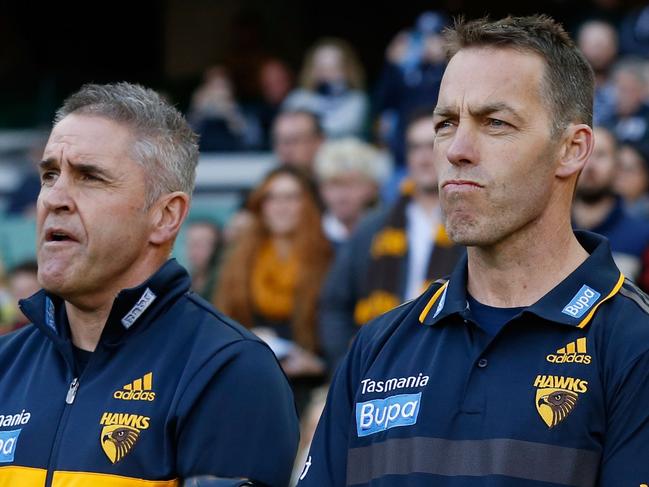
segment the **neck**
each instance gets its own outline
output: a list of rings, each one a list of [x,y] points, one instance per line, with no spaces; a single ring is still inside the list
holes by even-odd
[[[64,297],[66,310],[70,327],[71,335],[73,344],[79,348],[89,351],[94,351],[99,341],[116,297],[121,290],[134,287],[140,285],[156,272],[164,263],[168,257],[168,253],[161,252],[157,253],[151,253],[132,264],[127,274],[111,279],[102,287],[100,291],[94,294],[79,296]]]
[[[607,196],[596,202],[591,203],[587,203],[581,200],[576,199],[573,206],[573,218],[578,228],[587,229],[591,229],[597,226],[603,222],[612,210],[616,202],[615,198],[612,196]]]
[[[413,196],[413,199],[417,205],[424,209],[428,213],[432,213],[438,208],[439,204],[438,194],[436,191],[432,191],[416,190]]]
[[[494,245],[486,247],[468,247],[468,291],[478,302],[497,307],[526,307],[535,303],[569,275],[587,258],[588,254],[578,242],[572,231],[569,218],[565,217],[560,224],[547,225],[544,221],[529,225],[506,239]]]
[[[90,351],[94,351],[98,343],[112,307],[112,302],[104,304],[105,305],[92,309],[86,309],[80,308],[66,301],[65,304],[72,337],[72,341],[75,346],[83,350]]]
[[[288,235],[283,235],[279,236],[273,236],[272,241],[276,251],[280,257],[285,258],[289,255],[293,246],[292,238]]]

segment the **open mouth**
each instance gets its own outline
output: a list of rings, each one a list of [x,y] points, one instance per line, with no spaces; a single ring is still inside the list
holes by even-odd
[[[46,234],[46,242],[57,242],[76,241],[69,234],[63,231],[57,230],[49,230]]]

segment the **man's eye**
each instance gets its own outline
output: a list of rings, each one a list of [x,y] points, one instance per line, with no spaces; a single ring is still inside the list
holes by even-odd
[[[441,121],[435,125],[435,133],[436,133],[442,130],[449,128],[453,126],[453,122],[450,120],[445,120]]]
[[[103,180],[99,177],[95,175],[91,174],[83,174],[80,176],[81,180],[85,181],[96,182],[101,181]]]
[[[489,123],[490,126],[498,128],[503,128],[509,126],[509,124],[508,123],[498,119],[489,118],[491,119],[488,119]]]
[[[44,183],[51,182],[55,181],[58,175],[55,171],[46,171],[41,174],[41,183]]]

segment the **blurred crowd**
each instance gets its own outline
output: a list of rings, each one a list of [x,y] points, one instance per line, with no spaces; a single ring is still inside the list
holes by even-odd
[[[257,65],[258,98],[253,102],[241,103],[228,65],[209,66],[194,93],[186,116],[200,136],[201,152],[273,151],[277,164],[249,194],[243,195],[244,204],[227,222],[206,218],[189,220],[186,227],[186,249],[194,290],[220,310],[254,331],[273,348],[293,386],[299,411],[305,419],[303,441],[307,442],[324,400],[323,389],[359,327],[374,317],[418,295],[430,282],[447,274],[465,251],[452,244],[444,231],[437,195],[437,179],[432,160],[434,133],[432,114],[445,64],[440,33],[451,20],[441,12],[423,12],[411,28],[397,33],[386,48],[383,68],[372,89],[368,89],[362,62],[345,39],[321,38],[306,53],[298,76],[281,58],[270,57]],[[644,290],[649,290],[649,6],[626,13],[616,24],[605,18],[589,18],[573,28],[574,38],[596,73],[594,117],[596,148],[581,176],[575,196],[573,219],[575,228],[587,229],[608,236],[618,267]],[[0,274],[0,333],[25,324],[15,301],[37,290],[35,262],[25,262]]]

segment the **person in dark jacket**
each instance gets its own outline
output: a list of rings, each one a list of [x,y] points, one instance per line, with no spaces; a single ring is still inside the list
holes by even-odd
[[[219,313],[207,302],[190,291],[191,280],[185,269],[169,256],[179,229],[188,212],[198,158],[196,138],[183,117],[152,90],[126,83],[107,85],[86,85],[66,100],[59,110],[39,167],[41,188],[37,204],[37,240],[38,280],[44,289],[20,303],[22,311],[34,323],[0,339],[0,485],[40,486],[103,485],[170,487],[197,476],[250,480],[255,485],[284,487],[288,481],[298,441],[298,427],[293,399],[287,382],[271,350],[242,327]]]
[[[449,240],[442,225],[437,190],[437,174],[433,165],[432,152],[434,137],[433,117],[431,111],[420,111],[410,120],[406,131],[409,178],[402,187],[402,196],[392,207],[378,209],[361,221],[354,234],[339,250],[322,292],[319,319],[319,332],[322,345],[331,371],[335,367],[347,350],[351,340],[361,325],[405,301],[418,296],[433,280],[448,274],[464,251]]]

